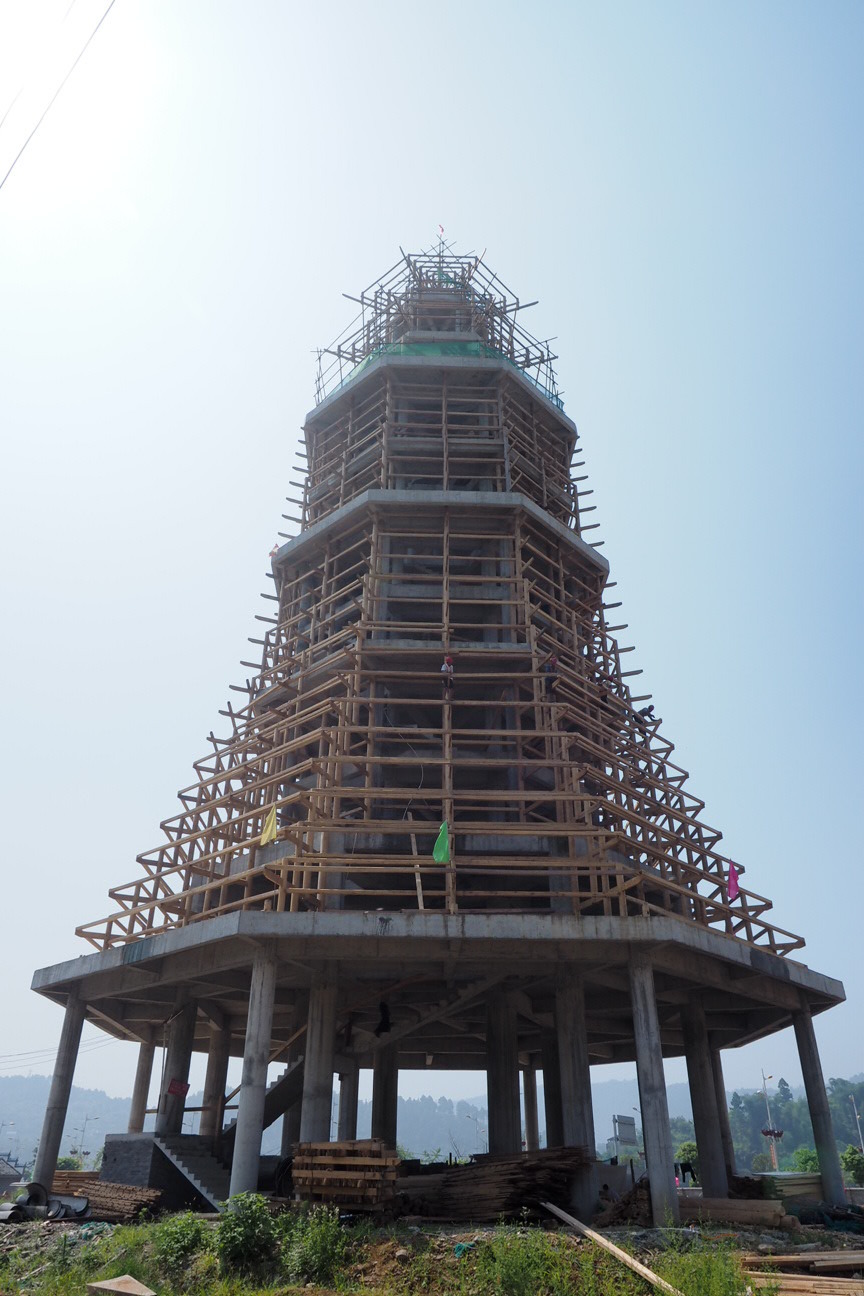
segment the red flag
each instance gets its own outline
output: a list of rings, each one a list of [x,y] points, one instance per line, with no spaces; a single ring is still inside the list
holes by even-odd
[[[728,901],[733,901],[738,897],[740,889],[739,886],[739,875],[734,863],[730,860],[728,874],[727,891]]]

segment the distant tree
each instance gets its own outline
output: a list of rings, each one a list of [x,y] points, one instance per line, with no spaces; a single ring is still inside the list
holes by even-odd
[[[769,1172],[772,1168],[770,1156],[766,1153],[760,1152],[753,1156],[751,1162],[751,1169],[756,1173]]]
[[[57,1170],[74,1171],[80,1171],[83,1167],[83,1163],[80,1157],[76,1155],[66,1155],[58,1158],[57,1165]]]
[[[855,1185],[864,1185],[864,1155],[859,1147],[850,1144],[840,1155],[841,1164],[846,1175]]]
[[[671,1117],[669,1123],[673,1143],[677,1142],[692,1141],[695,1137],[695,1132],[692,1120],[678,1116],[676,1117]]]
[[[689,1162],[693,1168],[694,1177],[699,1181],[699,1161],[697,1144],[693,1141],[682,1141],[675,1154],[675,1160],[679,1163]]]
[[[818,1173],[819,1169],[819,1164],[817,1155],[814,1149],[805,1147],[798,1147],[792,1155],[792,1159],[795,1171],[802,1173]]]

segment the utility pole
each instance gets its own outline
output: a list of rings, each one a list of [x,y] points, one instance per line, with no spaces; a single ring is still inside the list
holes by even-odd
[[[864,1153],[864,1139],[862,1139],[861,1123],[854,1095],[850,1094],[849,1099],[852,1104],[857,1126],[858,1138],[860,1150]]]
[[[766,1076],[762,1069],[762,1090],[765,1100],[769,1131],[773,1131],[773,1122],[770,1107],[767,1088],[767,1080],[773,1078],[773,1075]],[[773,1170],[777,1172],[778,1166],[778,1161],[774,1136],[772,1132],[767,1135],[769,1145],[771,1161]]]

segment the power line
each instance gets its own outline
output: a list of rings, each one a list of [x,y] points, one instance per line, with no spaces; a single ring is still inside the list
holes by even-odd
[[[32,130],[0,183],[1,190],[44,119],[56,100],[80,60],[116,2],[116,0],[111,0],[107,8],[68,71]]]
[[[21,84],[0,120],[0,128],[1,128],[24,90],[26,85],[26,81]],[[77,0],[72,0],[58,25],[61,28],[75,4]]]

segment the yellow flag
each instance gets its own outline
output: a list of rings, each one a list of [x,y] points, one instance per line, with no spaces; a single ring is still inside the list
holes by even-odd
[[[265,846],[272,842],[276,841],[278,833],[277,816],[277,812],[274,804],[269,811],[261,837],[260,842],[260,846]]]

